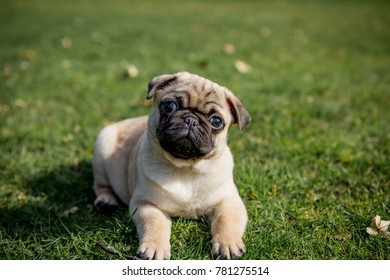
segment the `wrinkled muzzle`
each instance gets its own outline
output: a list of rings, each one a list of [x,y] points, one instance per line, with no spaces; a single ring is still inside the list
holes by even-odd
[[[157,129],[157,138],[162,148],[168,152],[174,157],[184,159],[197,159],[205,156],[213,150],[212,132],[208,123],[207,120],[205,121],[203,116],[188,112],[180,112],[163,121]]]

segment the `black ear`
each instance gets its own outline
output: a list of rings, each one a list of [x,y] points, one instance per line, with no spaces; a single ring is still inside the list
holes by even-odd
[[[149,82],[148,87],[147,99],[151,99],[155,94],[157,91],[162,89],[170,85],[176,81],[177,79],[176,75],[166,74],[162,75],[161,75],[154,78]]]
[[[237,97],[227,90],[227,101],[230,107],[230,109],[234,119],[234,123],[238,124],[240,130],[243,131],[251,121],[251,118],[248,112],[244,107]]]

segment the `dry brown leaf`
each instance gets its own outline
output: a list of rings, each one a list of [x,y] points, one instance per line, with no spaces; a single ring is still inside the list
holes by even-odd
[[[245,74],[252,72],[252,68],[249,64],[242,60],[237,60],[235,63],[235,67],[240,73]]]
[[[18,192],[17,196],[18,200],[26,200],[27,198],[27,197],[26,193],[22,192]]]
[[[133,78],[137,77],[139,75],[139,71],[137,67],[135,65],[131,64],[129,64],[126,70],[127,72],[128,77]]]
[[[58,218],[59,217],[67,217],[71,214],[73,214],[78,211],[78,207],[77,206],[73,206],[75,207],[72,207],[64,211],[65,212],[57,213]]]
[[[367,227],[366,230],[367,233],[374,236],[381,235],[382,238],[390,238],[390,233],[388,230],[390,223],[390,221],[382,220],[380,216],[378,215],[373,219],[371,227]]]
[[[15,104],[16,107],[22,108],[26,108],[28,104],[27,103],[25,100],[20,99],[16,99],[14,104]]]
[[[386,221],[381,219],[381,217],[377,215],[374,219],[373,222],[373,226],[374,226],[379,230],[385,232],[387,231],[390,224],[390,221]]]
[[[224,54],[225,53],[229,55],[231,55],[235,53],[236,48],[233,44],[227,43],[229,44],[225,44],[223,47]]]
[[[63,69],[67,69],[71,68],[72,64],[70,60],[68,59],[64,59],[63,61],[62,59],[61,66]]]
[[[61,47],[65,49],[69,49],[71,48],[73,43],[71,39],[67,37],[65,37],[61,39],[60,44],[61,42]]]
[[[368,227],[367,226],[366,231],[369,235],[377,236],[378,234],[378,232],[374,229],[370,227]]]

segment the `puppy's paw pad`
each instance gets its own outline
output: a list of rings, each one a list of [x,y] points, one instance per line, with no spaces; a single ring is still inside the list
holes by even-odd
[[[143,242],[139,247],[137,251],[137,255],[142,259],[147,260],[169,260],[170,258],[170,244],[162,245],[157,246],[157,242]]]
[[[212,245],[212,250],[214,255],[216,256],[220,256],[221,259],[226,259],[228,260],[241,257],[245,252],[246,251],[244,243],[242,241],[241,237],[237,237],[239,238],[213,238]]]
[[[104,196],[101,196],[97,197],[94,203],[95,206],[99,211],[100,212],[107,215],[111,215],[118,207],[118,202],[115,197]]]

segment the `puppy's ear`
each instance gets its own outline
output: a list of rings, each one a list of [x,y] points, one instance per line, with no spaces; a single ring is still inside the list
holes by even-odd
[[[157,91],[162,89],[170,85],[176,81],[178,76],[169,74],[163,74],[165,75],[161,75],[154,78],[149,82],[148,87],[147,99],[151,99],[155,94]]]
[[[244,107],[237,97],[231,92],[228,90],[226,90],[227,94],[227,101],[234,119],[234,124],[237,123],[239,127],[240,130],[243,131],[251,121],[251,118],[248,112]]]

